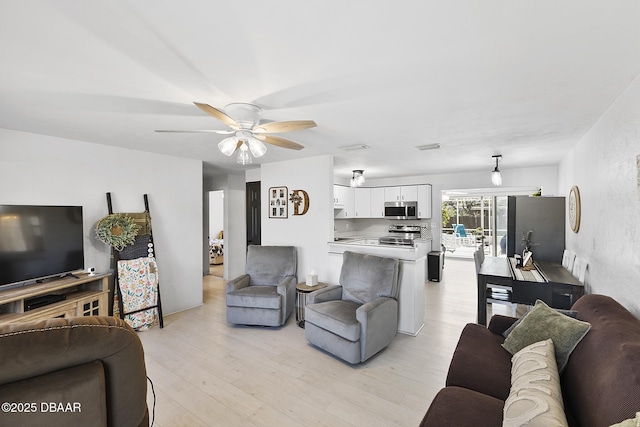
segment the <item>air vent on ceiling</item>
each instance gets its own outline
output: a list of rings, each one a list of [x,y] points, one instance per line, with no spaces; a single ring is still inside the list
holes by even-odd
[[[423,151],[435,149],[439,149],[441,144],[435,143],[433,144],[432,144],[417,146],[416,147],[418,150]]]
[[[343,150],[348,151],[365,150],[370,148],[371,147],[365,144],[353,144],[355,145],[344,146],[338,147]]]

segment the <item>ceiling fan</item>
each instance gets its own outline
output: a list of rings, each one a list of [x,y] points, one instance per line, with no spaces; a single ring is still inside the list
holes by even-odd
[[[265,154],[266,150],[265,142],[279,147],[296,150],[301,150],[303,146],[295,142],[270,134],[288,132],[315,127],[316,123],[312,120],[287,121],[260,123],[262,109],[257,105],[245,103],[232,103],[227,105],[224,112],[207,104],[194,102],[195,105],[206,113],[229,126],[231,130],[157,130],[157,132],[215,133],[225,135],[232,135],[222,140],[218,145],[221,152],[229,157],[239,149],[237,162],[244,165],[252,162],[249,152],[255,157],[260,157]]]

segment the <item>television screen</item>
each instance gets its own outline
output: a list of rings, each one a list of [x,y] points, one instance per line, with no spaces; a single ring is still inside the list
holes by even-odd
[[[82,206],[36,206],[0,205],[0,286],[11,285],[64,274],[84,269]]]

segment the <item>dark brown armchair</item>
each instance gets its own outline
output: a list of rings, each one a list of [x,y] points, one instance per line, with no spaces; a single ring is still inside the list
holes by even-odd
[[[0,372],[0,401],[3,405],[0,415],[0,426],[35,425],[60,426],[81,425],[104,426],[149,426],[149,420],[146,402],[146,370],[142,345],[134,330],[123,321],[112,317],[78,317],[74,318],[59,318],[35,322],[0,325],[0,358],[2,365]]]

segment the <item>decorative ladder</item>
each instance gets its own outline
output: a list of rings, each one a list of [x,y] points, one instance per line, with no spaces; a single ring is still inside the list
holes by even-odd
[[[120,259],[120,253],[112,247],[111,252],[111,269],[115,272],[114,277],[114,293],[117,293],[118,301],[119,315],[121,319],[124,319],[126,315],[129,315],[156,308],[158,313],[159,327],[163,329],[163,317],[161,304],[160,287],[158,281],[157,290],[157,301],[155,305],[139,308],[138,309],[124,313],[123,300],[119,284],[119,278],[117,264]],[[148,243],[149,251],[153,251],[155,254],[155,248],[151,223],[151,219],[147,194],[143,194],[145,210],[143,213],[147,215],[148,219],[148,227],[149,239]],[[112,206],[111,194],[109,191],[106,195],[108,208],[108,212],[110,215],[114,213]],[[138,214],[127,214],[130,215],[140,215]],[[144,246],[148,246],[146,242]]]

